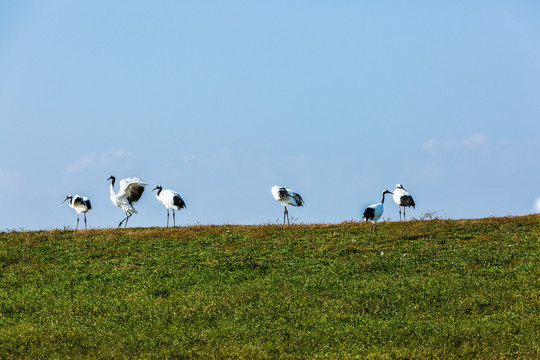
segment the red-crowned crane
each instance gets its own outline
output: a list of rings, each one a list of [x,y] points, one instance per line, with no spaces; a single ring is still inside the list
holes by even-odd
[[[287,207],[287,205],[291,205],[297,207],[303,206],[304,202],[300,194],[296,193],[290,189],[276,185],[272,187],[271,192],[275,200],[279,201],[285,208],[284,211],[284,225],[286,217],[289,225],[290,225],[289,217]]]
[[[401,222],[401,209],[403,206],[403,220],[405,220],[405,208],[407,207],[411,207],[415,208],[415,203],[412,197],[405,189],[401,184],[397,184],[395,189],[393,193],[393,198],[394,202],[398,205],[400,220]]]
[[[115,179],[116,180],[115,176],[111,176],[106,180],[111,180],[110,191],[110,198],[113,204],[121,208],[127,217],[119,223],[118,228],[125,220],[125,227],[127,227],[128,220],[132,215],[137,212],[133,206],[141,197],[147,184],[137,177],[132,177],[126,178],[120,181],[120,188],[117,194],[114,190]]]
[[[162,186],[158,184],[152,191],[157,190],[156,196],[157,200],[163,204],[167,210],[167,227],[169,227],[169,209],[172,209],[173,213],[173,226],[175,226],[175,210],[179,211],[184,208],[186,208],[186,204],[180,195],[176,192],[172,190],[168,189],[163,190]]]
[[[82,213],[84,214],[85,229],[87,229],[87,225],[86,214],[92,207],[89,198],[79,194],[73,196],[68,194],[63,203],[69,199],[69,206],[76,211],[77,215],[77,221],[76,230],[78,229],[79,221],[79,214]]]
[[[384,210],[383,206],[385,198],[385,194],[393,194],[386,189],[382,190],[382,199],[380,203],[369,205],[365,210],[363,216],[363,221],[372,221],[373,223],[372,228],[371,226],[368,242],[370,241],[372,231],[375,229],[375,234],[378,236],[376,228],[376,222],[380,219],[383,214]]]

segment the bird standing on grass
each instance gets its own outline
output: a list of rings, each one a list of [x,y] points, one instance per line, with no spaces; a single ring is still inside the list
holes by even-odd
[[[169,227],[169,209],[172,209],[173,213],[173,228],[175,225],[175,210],[179,211],[180,210],[187,207],[184,201],[178,193],[172,190],[168,189],[163,190],[161,185],[158,184],[152,191],[157,189],[156,198],[166,207],[167,211],[167,227]]]
[[[69,206],[76,211],[77,215],[77,221],[76,230],[78,229],[79,221],[79,214],[82,213],[84,214],[85,229],[87,229],[87,225],[86,214],[92,207],[90,201],[88,197],[81,195],[77,194],[73,196],[68,194],[63,203],[69,199]]]
[[[368,242],[370,241],[372,231],[375,229],[375,234],[378,236],[376,229],[376,223],[382,215],[384,211],[384,207],[383,206],[386,193],[393,194],[386,189],[384,189],[382,193],[382,199],[380,203],[369,205],[365,210],[363,216],[363,221],[372,221],[373,223],[372,228],[371,226]]]
[[[110,176],[107,180],[111,180],[110,191],[110,197],[113,204],[121,208],[125,212],[126,218],[119,223],[118,228],[125,220],[125,227],[127,227],[128,220],[132,215],[137,212],[133,206],[141,197],[147,184],[137,177],[126,178],[120,181],[120,188],[117,194],[114,192],[114,186],[116,178],[114,176]]]
[[[285,208],[284,211],[284,219],[283,223],[285,224],[285,217],[289,225],[290,225],[289,217],[288,213],[287,206],[288,205],[299,207],[303,206],[304,202],[300,194],[294,192],[290,189],[284,188],[286,187],[281,187],[276,185],[272,187],[271,192],[275,200],[279,201]]]
[[[393,193],[393,198],[394,202],[398,205],[400,220],[401,222],[401,207],[403,207],[403,220],[405,220],[405,208],[407,207],[411,207],[415,208],[415,203],[412,197],[404,188],[401,184],[397,184],[395,189]]]

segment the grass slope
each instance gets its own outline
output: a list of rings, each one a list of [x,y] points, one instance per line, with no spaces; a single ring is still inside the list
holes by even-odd
[[[379,224],[379,239],[366,243],[369,225],[356,223],[280,226],[196,226],[176,229],[148,228],[0,233],[0,355],[5,358],[338,358],[540,358],[540,216],[526,216],[472,220],[435,220]]]

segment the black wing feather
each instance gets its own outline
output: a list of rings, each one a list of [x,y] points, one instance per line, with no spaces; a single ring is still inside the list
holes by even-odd
[[[137,184],[133,184],[128,187],[129,194],[127,197],[129,204],[132,204],[138,201],[141,197],[145,189],[145,187]]]
[[[179,207],[180,209],[185,208],[186,208],[186,205],[184,201],[179,195],[175,195],[173,198],[173,203],[174,205]]]
[[[304,202],[304,201],[300,195],[301,194],[295,193],[293,197],[295,200],[297,204],[296,206],[301,206],[299,207],[303,206]]]
[[[87,207],[88,211],[89,210],[92,208],[91,205],[90,200],[85,200],[81,197],[78,196],[72,199],[72,205],[77,206],[83,205]]]
[[[285,189],[287,188],[282,187],[280,189],[279,187],[278,195],[280,199],[283,199],[289,197],[289,194],[287,190]]]
[[[411,207],[415,208],[415,203],[413,199],[410,195],[402,195],[400,199],[400,206],[409,207],[413,206]]]
[[[374,219],[375,211],[375,209],[370,207],[366,208],[363,215],[363,219],[366,221],[368,221]]]

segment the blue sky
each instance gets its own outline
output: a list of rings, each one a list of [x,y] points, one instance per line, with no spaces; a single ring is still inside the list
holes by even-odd
[[[290,211],[298,222],[337,222],[360,218],[364,206],[379,201],[382,189],[401,183],[412,193],[418,208],[407,213],[417,217],[435,210],[440,217],[456,218],[519,215],[540,211],[540,100],[540,3],[536,1],[269,1],[178,1],[142,2],[0,1],[0,229],[49,229],[75,225],[75,212],[62,202],[67,194],[82,193],[91,198],[94,208],[87,217],[91,227],[116,226],[124,214],[110,202],[107,178],[137,176],[150,183],[129,225],[134,226],[165,225],[166,212],[150,191],[157,183],[180,192],[188,207],[177,216],[177,224],[265,223],[279,221],[284,210],[272,197],[269,189],[276,184],[290,187],[304,196],[306,207]],[[396,220],[398,207],[389,201],[384,216]]]

